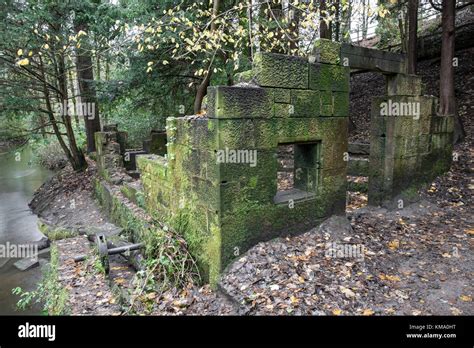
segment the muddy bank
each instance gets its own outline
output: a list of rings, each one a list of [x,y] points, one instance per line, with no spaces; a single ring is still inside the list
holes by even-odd
[[[35,193],[29,205],[33,212],[40,218],[46,229],[59,230],[64,229],[76,235],[102,232],[107,233],[118,233],[116,226],[110,223],[102,213],[97,205],[93,195],[93,180],[96,174],[96,167],[94,161],[88,160],[88,167],[85,172],[75,173],[69,165],[55,174],[52,178],[43,184]]]

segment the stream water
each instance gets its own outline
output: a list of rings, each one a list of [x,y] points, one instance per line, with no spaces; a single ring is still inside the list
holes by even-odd
[[[37,165],[32,162],[33,155],[31,149],[27,147],[7,152],[0,152],[0,246],[27,244],[40,240],[43,236],[37,227],[37,217],[31,211],[28,206],[34,192],[40,185],[50,177],[52,173]],[[15,307],[19,297],[11,294],[12,288],[19,287],[26,291],[33,290],[41,278],[41,269],[46,261],[40,258],[40,267],[36,267],[26,271],[19,271],[13,264],[19,259],[0,258],[0,315],[27,314],[40,314],[41,308],[37,305],[25,311],[17,311]]]

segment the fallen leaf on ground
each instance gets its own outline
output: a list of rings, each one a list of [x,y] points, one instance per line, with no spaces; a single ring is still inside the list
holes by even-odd
[[[340,286],[340,290],[347,298],[351,298],[355,297],[355,293],[351,290],[342,286]]]
[[[396,250],[399,246],[399,240],[397,239],[395,239],[393,240],[388,243],[388,247],[392,250]]]
[[[370,316],[374,314],[374,311],[370,309],[365,309],[362,314],[362,315],[366,316]]]

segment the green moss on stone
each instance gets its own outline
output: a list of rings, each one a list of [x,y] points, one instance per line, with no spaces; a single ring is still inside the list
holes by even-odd
[[[341,45],[340,43],[325,39],[318,39],[315,43],[313,49],[312,56],[314,56],[316,61],[317,62],[333,64],[340,64],[341,60],[340,57],[341,49]]]
[[[272,97],[267,90],[263,88],[253,87],[232,87],[221,86],[217,87],[209,87],[208,90],[209,99],[208,118],[271,118],[273,115],[273,108]]]
[[[304,89],[308,88],[308,63],[306,59],[298,57],[271,53],[257,53],[254,58],[253,65],[253,70],[255,74],[255,79],[258,85],[265,87],[294,88]]]

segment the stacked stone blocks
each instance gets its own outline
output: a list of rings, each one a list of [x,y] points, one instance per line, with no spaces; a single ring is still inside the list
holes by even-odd
[[[452,152],[453,116],[436,116],[438,99],[432,96],[423,96],[421,78],[413,75],[399,74],[387,75],[387,96],[373,99],[371,111],[369,190],[369,204],[376,205],[383,205],[412,187],[417,188],[421,184],[429,182],[439,175],[449,170],[451,162]],[[387,114],[387,110],[395,111],[397,106],[399,110],[394,114]],[[415,105],[419,112],[414,112]]]
[[[137,161],[149,210],[156,218],[166,220],[184,235],[203,272],[212,284],[216,283],[220,273],[232,260],[260,241],[292,233],[302,233],[334,214],[343,214],[345,209],[346,183],[346,165],[344,154],[347,150],[347,135],[349,79],[349,69],[340,65],[339,56],[320,54],[313,59],[261,53],[256,55],[253,70],[244,74],[238,79],[256,83],[241,83],[233,87],[221,86],[208,88],[208,109],[205,117],[167,118],[168,157],[141,155]],[[304,199],[295,198],[293,202],[277,200],[277,151],[279,144],[295,143],[295,189],[307,193]],[[221,156],[232,151],[246,153],[246,163],[233,163],[232,157]],[[256,154],[256,161],[251,161],[251,154]]]

